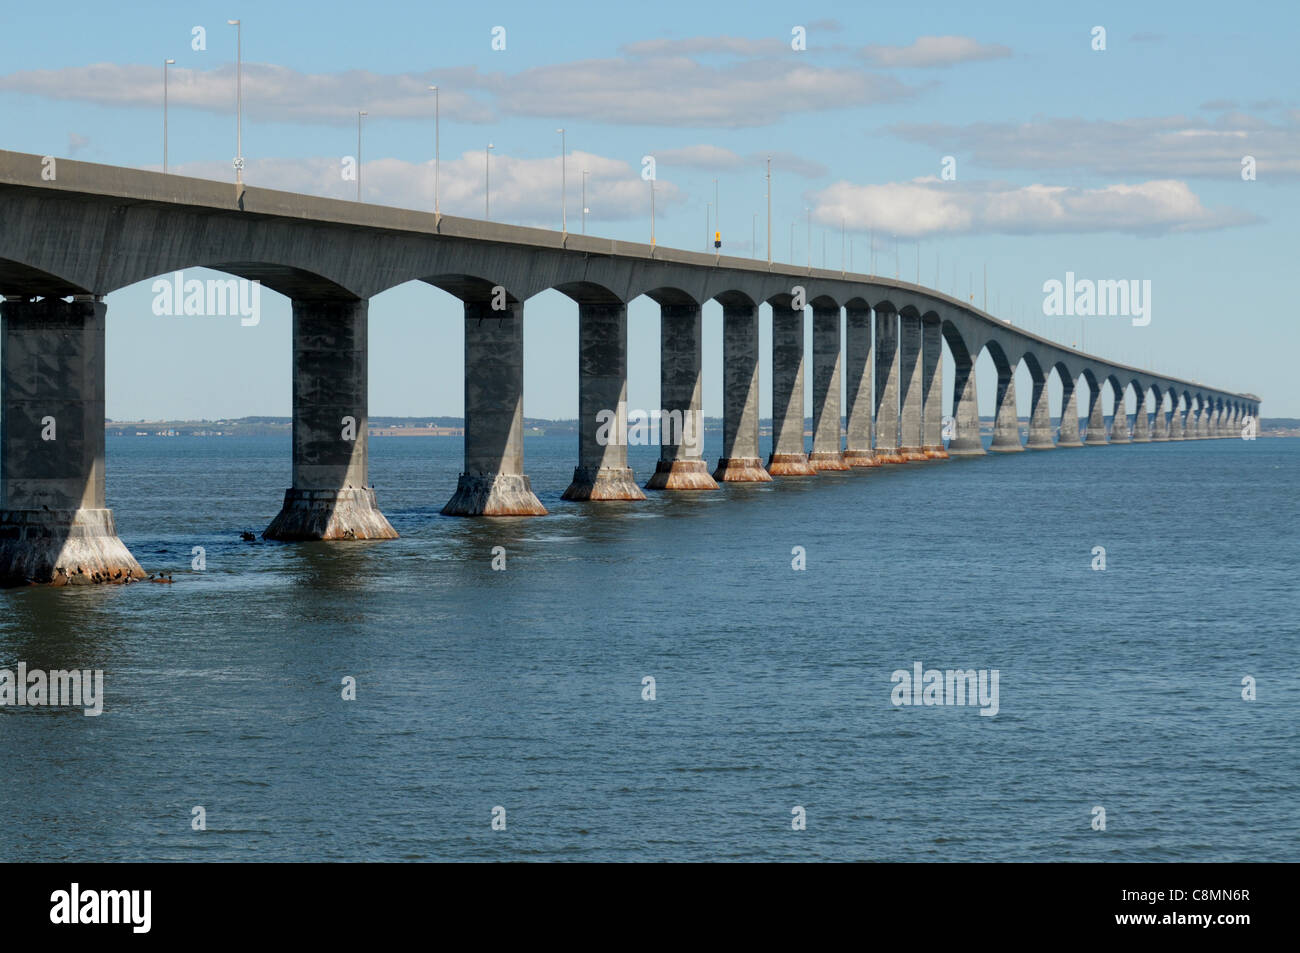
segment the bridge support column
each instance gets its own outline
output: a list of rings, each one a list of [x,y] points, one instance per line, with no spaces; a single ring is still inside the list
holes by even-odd
[[[368,481],[368,301],[311,301],[293,300],[293,369],[292,486],[286,490],[281,509],[262,535],[267,539],[290,541],[397,538],[397,534],[377,506],[375,494]]]
[[[773,450],[766,469],[773,476],[813,475],[817,471],[809,464],[804,441],[804,310],[792,310],[789,297],[785,296],[772,301],[772,356]]]
[[[1087,426],[1083,441],[1086,446],[1106,446],[1106,436],[1104,420],[1104,407],[1100,385],[1090,386],[1089,414]]]
[[[87,297],[68,302],[53,297],[38,301],[6,300],[0,307],[0,553],[0,586],[126,583],[146,575],[118,536],[111,510],[105,507],[104,464],[105,303]]]
[[[573,501],[637,501],[646,499],[627,463],[627,305],[620,302],[579,302],[579,460],[570,483],[561,499]]]
[[[1132,432],[1132,442],[1151,442],[1152,438],[1149,419],[1146,409],[1145,394],[1139,394],[1137,403]]]
[[[847,387],[847,432],[844,459],[850,466],[866,468],[881,466],[872,449],[873,439],[871,368],[872,350],[872,333],[870,308],[849,304],[846,308],[845,329],[845,367]]]
[[[1046,377],[1033,379],[1031,402],[1031,412],[1027,448],[1039,450],[1055,448],[1051,423],[1049,397]]]
[[[1196,439],[1205,439],[1207,435],[1208,419],[1208,407],[1203,403],[1199,403],[1196,412],[1195,421],[1191,435]]]
[[[655,471],[645,486],[649,490],[709,490],[718,488],[703,459],[703,424],[701,400],[701,352],[702,326],[701,305],[695,304],[661,304],[661,412],[660,421],[661,455]]]
[[[1004,373],[1000,371],[997,390],[997,405],[993,438],[990,449],[995,452],[1020,452],[1024,449],[1020,438],[1014,375],[1014,369]]]
[[[808,463],[816,470],[838,471],[850,469],[843,457],[841,437],[841,320],[839,306],[827,307],[813,304],[813,443]]]
[[[938,320],[922,321],[922,427],[921,442],[923,456],[932,459],[947,459],[949,455],[942,445],[942,349],[941,326]]]
[[[504,310],[493,310],[490,299],[464,301],[465,329],[464,409],[465,421],[465,461],[455,494],[442,510],[443,515],[468,516],[523,516],[544,515],[548,513],[534,494],[528,477],[523,473],[523,302],[507,301]]]
[[[759,357],[758,306],[748,302],[723,304],[723,363],[724,385],[723,392],[724,414],[723,451],[712,477],[719,482],[770,482],[772,478],[764,468],[758,455],[759,427]]]
[[[922,461],[927,459],[922,447],[923,382],[922,377],[922,324],[920,316],[915,314],[899,315],[899,389],[900,417],[899,430],[900,456],[907,462]]]
[[[968,359],[963,363],[960,359],[955,362],[953,409],[956,435],[949,443],[947,448],[950,455],[971,456],[985,454],[980,430],[974,360]]]
[[[1131,439],[1126,405],[1126,395],[1122,393],[1116,396],[1113,410],[1109,441],[1111,444],[1130,443]]]
[[[876,458],[882,463],[895,464],[907,461],[899,449],[899,392],[900,360],[898,334],[899,318],[897,312],[876,311],[875,342],[876,357],[875,378]]]
[[[1077,391],[1077,381],[1068,379],[1063,375],[1058,375],[1062,385],[1062,406],[1058,438],[1056,445],[1059,448],[1071,448],[1083,446],[1080,439]]]
[[[1178,402],[1176,399],[1171,413],[1170,430],[1170,440],[1185,440],[1187,436],[1187,415],[1189,412],[1189,408],[1185,407],[1180,411],[1178,407]]]
[[[1157,394],[1156,406],[1152,422],[1152,430],[1151,439],[1157,442],[1169,440],[1169,427],[1164,408],[1164,394]]]
[[[1216,405],[1213,410],[1211,420],[1211,434],[1216,438],[1221,438],[1223,435],[1223,426],[1224,408],[1220,405]]]

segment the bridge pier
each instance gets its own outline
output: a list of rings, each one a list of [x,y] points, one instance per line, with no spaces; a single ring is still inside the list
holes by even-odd
[[[964,363],[960,360],[955,361],[953,409],[956,435],[948,444],[949,455],[971,456],[985,454],[980,430],[974,360],[967,359]]]
[[[900,405],[899,424],[899,455],[909,463],[928,459],[922,448],[923,383],[922,378],[922,323],[919,315],[912,313],[899,315],[899,401]]]
[[[1110,443],[1114,444],[1131,442],[1128,418],[1125,405],[1125,395],[1121,393],[1116,396],[1112,417],[1110,433]]]
[[[701,356],[702,322],[701,305],[693,302],[686,304],[661,304],[661,413],[660,422],[661,454],[655,472],[646,483],[646,489],[663,490],[709,490],[718,488],[702,457],[703,425],[701,402]]]
[[[812,319],[813,335],[813,444],[807,461],[815,470],[837,471],[851,469],[844,459],[841,437],[841,319],[839,307],[814,302]]]
[[[561,499],[573,501],[637,501],[646,499],[627,463],[627,308],[623,302],[579,302],[579,460],[570,483]]]
[[[1024,450],[1020,438],[1015,389],[1014,368],[1006,372],[999,371],[994,432],[990,450],[996,452],[1020,452]]]
[[[1083,445],[1080,439],[1077,394],[1077,380],[1068,380],[1065,375],[1058,375],[1062,385],[1062,406],[1057,444],[1057,448],[1070,448],[1079,447]]]
[[[921,447],[924,457],[932,459],[947,459],[949,455],[942,445],[942,343],[940,322],[936,320],[922,321],[922,424]]]
[[[286,490],[282,507],[262,535],[266,539],[289,541],[396,538],[397,534],[377,506],[375,494],[368,481],[368,301],[309,301],[293,300],[293,373],[292,486]]]
[[[1053,439],[1053,430],[1051,425],[1049,397],[1046,376],[1033,379],[1031,399],[1031,412],[1027,448],[1036,450],[1055,449],[1056,445]]]
[[[758,454],[759,438],[759,354],[758,305],[748,301],[723,302],[723,401],[724,405],[723,452],[712,475],[716,482],[771,482],[772,478],[764,468]]]
[[[117,535],[112,511],[105,506],[104,463],[105,303],[80,296],[71,302],[49,297],[36,301],[9,299],[0,304],[0,554],[0,586],[126,583],[146,575]]]
[[[845,309],[845,369],[847,385],[847,416],[845,462],[856,468],[880,467],[880,463],[873,451],[872,389],[871,380],[872,340],[871,311],[864,305],[848,305]]]
[[[1164,395],[1157,393],[1155,412],[1153,413],[1151,440],[1157,442],[1169,441],[1169,427],[1164,408]]]
[[[1187,416],[1190,411],[1190,407],[1185,407],[1180,411],[1175,400],[1175,405],[1171,414],[1171,439],[1181,441],[1187,439]]]
[[[464,299],[465,335],[464,403],[465,429],[464,471],[460,474],[456,491],[441,512],[448,516],[523,516],[544,515],[548,513],[532,491],[529,479],[523,472],[523,302],[507,300],[503,309],[493,310],[491,298]]]
[[[1132,442],[1151,442],[1152,438],[1149,419],[1146,411],[1145,394],[1139,394],[1137,403],[1132,432]]]
[[[897,464],[906,462],[899,445],[899,380],[900,376],[899,331],[899,318],[897,312],[876,310],[875,343],[876,356],[875,379],[876,458],[882,463]]]
[[[815,475],[816,471],[809,463],[804,441],[804,310],[791,308],[792,296],[780,295],[772,300],[772,365],[773,451],[767,465],[767,472],[773,476]]]
[[[1091,385],[1090,390],[1089,413],[1087,426],[1083,441],[1086,446],[1106,446],[1106,437],[1104,419],[1104,408],[1100,385]]]

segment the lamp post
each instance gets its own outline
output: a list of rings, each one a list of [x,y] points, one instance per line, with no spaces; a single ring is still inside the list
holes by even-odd
[[[234,160],[237,184],[242,184],[242,171],[244,163],[242,152],[242,25],[239,19],[229,19],[227,24],[236,26],[237,34],[237,154]]]
[[[811,211],[810,207],[805,207],[807,225],[806,230],[807,267],[810,271],[811,265]]]
[[[562,195],[562,235],[567,235],[567,208],[566,185],[566,165],[565,158],[566,154],[565,137],[565,128],[560,128],[556,130],[562,137],[561,161]]]
[[[771,207],[771,156],[767,156],[767,171],[766,175],[767,187],[766,191],[767,209],[767,256],[769,267],[772,265],[772,230]]]
[[[359,110],[357,121],[357,201],[361,202],[362,170],[362,120],[368,113],[363,110]]]
[[[490,143],[486,145],[485,154],[485,220],[490,221],[490,155],[494,145]]]
[[[585,229],[586,217],[589,211],[586,200],[586,183],[589,170],[582,170],[582,235],[586,233]]]
[[[163,90],[164,94],[163,101],[164,130],[163,143],[163,173],[167,175],[168,169],[168,101],[167,66],[175,63],[175,59],[165,59],[163,66]]]
[[[715,197],[713,206],[714,210],[714,215],[715,229],[718,233],[717,239],[720,243],[720,210],[718,184],[718,179],[714,177],[713,182],[715,189]]]
[[[435,93],[435,216],[435,222],[440,217],[439,196],[440,136],[440,116],[439,87],[431,84],[428,88]]]

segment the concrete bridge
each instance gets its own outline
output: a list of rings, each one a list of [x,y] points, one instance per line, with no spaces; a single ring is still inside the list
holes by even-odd
[[[0,550],[0,583],[115,583],[144,575],[118,536],[104,493],[105,294],[142,281],[201,266],[259,282],[293,300],[293,484],[264,536],[282,540],[391,538],[396,535],[378,507],[367,473],[367,310],[370,297],[411,280],[426,281],[464,301],[465,460],[456,491],[442,512],[467,516],[544,515],[524,469],[522,431],[524,303],[540,292],[557,288],[580,308],[579,454],[566,500],[643,500],[622,442],[603,438],[600,410],[626,415],[627,304],[645,294],[661,308],[661,406],[685,427],[664,442],[647,490],[717,490],[718,484],[982,453],[975,387],[976,358],[987,349],[998,375],[994,452],[1236,436],[1243,415],[1258,415],[1259,399],[1115,363],[1022,331],[961,300],[907,282],[499,224],[113,167],[0,151]],[[716,467],[705,464],[701,436],[701,305],[715,299],[723,306],[724,436]],[[759,459],[759,305],[772,307],[773,454]],[[953,438],[943,447],[941,340],[954,359]],[[1033,380],[1028,443],[1020,443],[1014,372],[1023,360]],[[1059,438],[1048,415],[1048,378],[1056,372],[1064,392]],[[812,452],[804,441],[804,374],[813,375]],[[1110,387],[1116,409],[1108,435],[1103,420],[1102,388]],[[805,355],[805,302],[811,309],[813,354]],[[1080,377],[1088,381],[1089,405],[1081,409],[1075,390]],[[1129,391],[1136,394],[1136,415],[1124,413]]]

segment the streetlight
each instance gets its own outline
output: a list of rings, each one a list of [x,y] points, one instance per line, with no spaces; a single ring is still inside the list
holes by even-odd
[[[767,205],[767,254],[769,269],[772,263],[772,242],[771,195],[771,156],[767,156],[767,171],[766,175],[767,185],[766,193]]]
[[[582,170],[582,232],[585,236],[585,229],[586,217],[589,211],[586,200],[586,183],[589,170]]]
[[[237,184],[242,184],[242,171],[244,164],[242,153],[242,28],[241,21],[237,19],[228,19],[227,24],[236,26],[237,32],[237,154],[234,160]]]
[[[361,152],[362,138],[362,120],[368,113],[363,110],[359,110],[357,124],[357,201],[361,202],[361,190],[362,156]]]
[[[566,163],[565,128],[556,129],[562,138],[561,163],[562,181],[562,235],[567,235],[567,209],[566,186]]]
[[[440,217],[439,198],[440,132],[440,116],[439,87],[435,85],[429,85],[429,89],[435,93],[435,224]]]
[[[168,103],[167,66],[175,63],[175,59],[165,59],[163,66],[164,107],[163,111],[164,115],[164,150],[163,173],[167,175],[168,169]]]
[[[718,179],[714,177],[713,182],[715,189],[714,210],[715,216],[715,227],[718,233],[717,241],[720,248],[720,209],[718,187]]]
[[[485,220],[490,221],[490,154],[494,146],[491,142],[486,146],[485,153]]]

